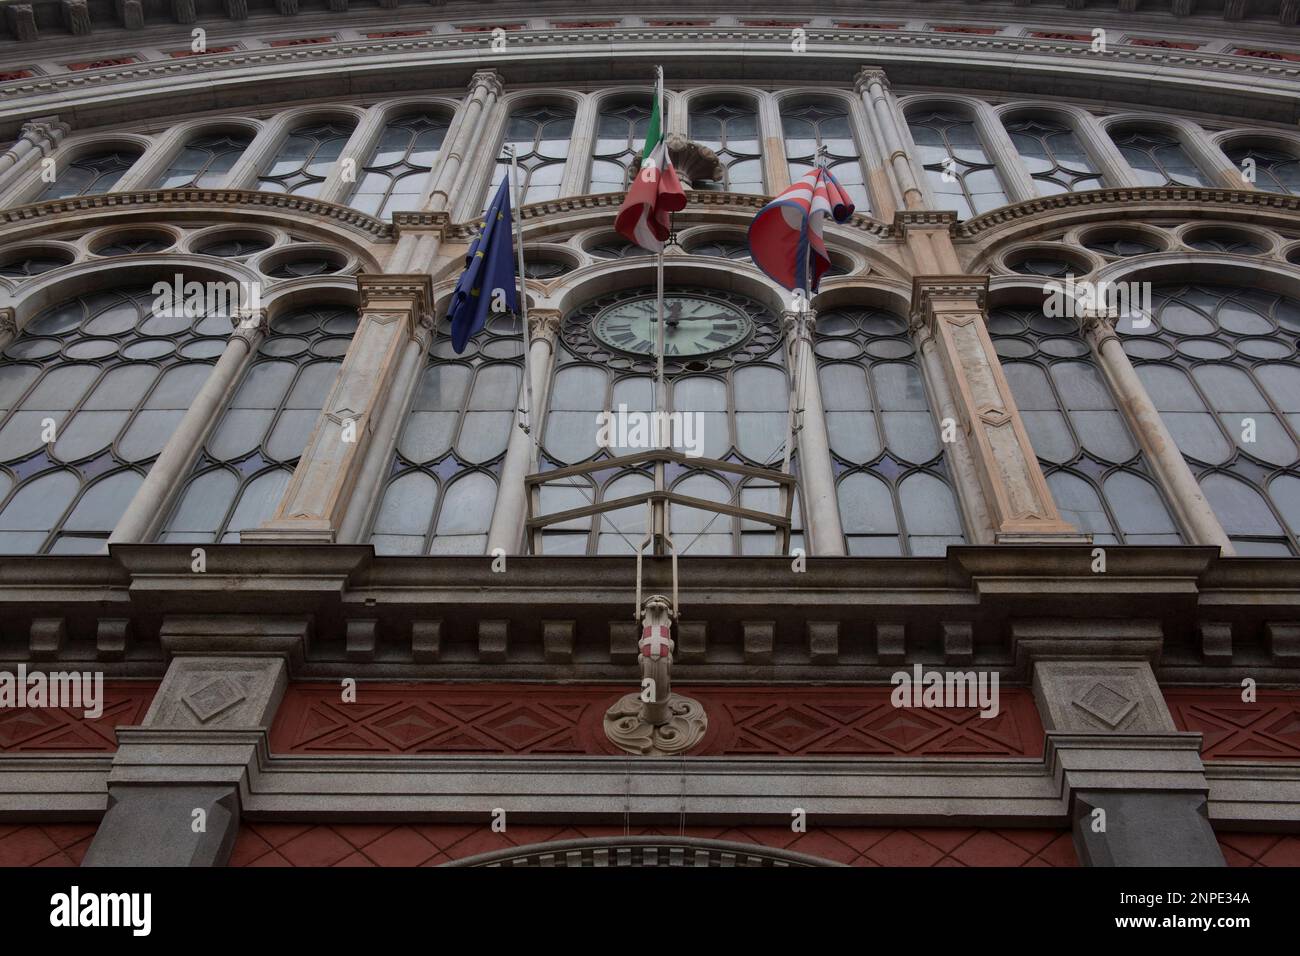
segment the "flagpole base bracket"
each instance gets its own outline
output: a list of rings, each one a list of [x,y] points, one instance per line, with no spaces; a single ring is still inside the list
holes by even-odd
[[[707,717],[703,706],[698,700],[671,693],[667,702],[667,722],[657,725],[646,719],[645,706],[639,693],[629,693],[607,710],[604,720],[605,733],[611,742],[628,753],[646,756],[682,754],[701,741],[707,730]]]

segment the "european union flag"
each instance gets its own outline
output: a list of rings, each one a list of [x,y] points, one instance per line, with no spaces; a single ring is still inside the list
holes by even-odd
[[[518,312],[516,284],[515,256],[512,239],[512,214],[510,202],[510,183],[508,175],[503,180],[485,215],[484,228],[468,249],[466,267],[454,291],[448,312],[454,350],[458,354],[463,352],[469,340],[483,328],[494,300],[501,303],[507,311]]]

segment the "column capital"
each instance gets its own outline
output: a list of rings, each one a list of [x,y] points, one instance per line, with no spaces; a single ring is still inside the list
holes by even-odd
[[[0,336],[16,336],[17,332],[15,311],[13,307],[0,308]]]
[[[981,311],[985,308],[989,279],[988,275],[972,275],[951,274],[947,275],[919,275],[913,277],[912,302],[911,306],[913,317],[922,314],[931,316],[935,312],[961,312],[973,309]]]
[[[811,335],[815,329],[817,313],[814,309],[807,308],[803,309],[788,309],[782,311],[782,329],[788,335],[802,331],[806,334]]]
[[[854,77],[854,91],[860,95],[874,84],[878,84],[888,93],[891,89],[887,75],[883,67],[876,65],[862,65]]]
[[[23,124],[20,136],[25,139],[44,154],[52,151],[70,130],[70,126],[66,123],[61,121],[58,116],[47,116],[32,119]]]
[[[233,328],[232,337],[244,341],[250,351],[254,348],[258,341],[269,332],[269,323],[265,308],[250,309],[238,309],[230,316]]]
[[[536,339],[544,339],[551,342],[558,333],[562,323],[562,315],[559,310],[534,308],[529,310],[528,320],[530,341]]]
[[[499,73],[492,69],[477,71],[472,75],[469,86],[471,95],[481,91],[499,97],[503,91],[503,82]]]
[[[402,274],[362,274],[357,276],[361,312],[374,314],[389,313],[406,318],[409,338],[419,341],[426,341],[434,326],[433,292],[431,275],[422,273]]]
[[[1114,311],[1098,310],[1087,310],[1080,317],[1081,330],[1087,342],[1095,349],[1099,351],[1106,342],[1113,339],[1119,341],[1119,336],[1115,328],[1117,315]]]

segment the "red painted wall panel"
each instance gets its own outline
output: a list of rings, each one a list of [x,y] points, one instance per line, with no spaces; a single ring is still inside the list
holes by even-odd
[[[1240,689],[1171,689],[1163,691],[1177,729],[1203,733],[1202,757],[1207,760],[1223,759],[1246,760],[1300,760],[1300,691],[1260,690],[1256,702],[1242,702]]]
[[[103,714],[94,720],[85,718],[82,710],[54,708],[0,708],[0,753],[65,752],[114,752],[117,748],[115,728],[120,725],[137,725],[142,722],[159,685],[157,681],[105,681]]]

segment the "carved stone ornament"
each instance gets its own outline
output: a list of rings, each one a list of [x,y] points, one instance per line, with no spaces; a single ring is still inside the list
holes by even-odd
[[[667,699],[668,721],[660,725],[652,724],[642,719],[643,704],[638,693],[629,693],[606,711],[604,725],[608,738],[625,751],[641,755],[662,755],[682,753],[688,750],[702,739],[707,729],[707,717],[700,701],[672,693]]]
[[[683,188],[693,188],[693,183],[699,180],[721,182],[724,177],[723,168],[714,150],[689,140],[681,133],[671,133],[665,138],[668,152]],[[632,159],[629,177],[635,177],[639,170],[641,161],[638,155]]]

